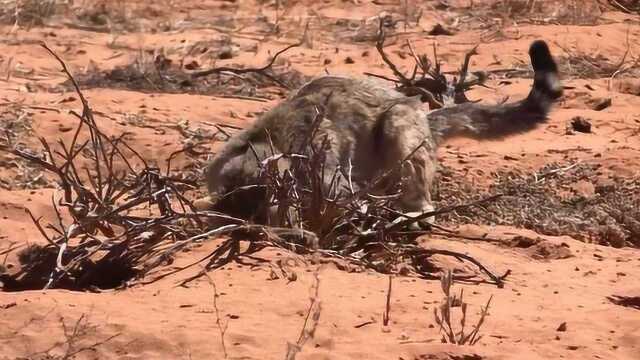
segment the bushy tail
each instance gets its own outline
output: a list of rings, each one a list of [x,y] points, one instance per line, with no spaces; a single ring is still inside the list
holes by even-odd
[[[433,111],[428,115],[432,133],[437,142],[450,137],[460,135],[483,139],[497,138],[531,130],[547,119],[547,115],[553,102],[562,95],[562,85],[558,76],[558,69],[546,43],[541,40],[531,43],[529,53],[534,71],[534,83],[528,96],[524,99],[516,102],[499,105],[484,105],[476,103],[467,103]]]

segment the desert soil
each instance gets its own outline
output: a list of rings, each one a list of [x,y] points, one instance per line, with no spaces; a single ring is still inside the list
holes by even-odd
[[[77,292],[65,290],[6,292],[0,293],[0,358],[62,359],[66,355],[82,359],[222,359],[225,355],[231,359],[284,359],[288,343],[296,343],[306,318],[316,268],[319,279],[320,318],[315,333],[296,357],[302,359],[640,359],[640,250],[629,243],[616,247],[566,235],[550,236],[515,226],[478,222],[458,226],[465,235],[498,239],[494,242],[424,236],[419,241],[426,247],[456,250],[472,255],[497,273],[511,272],[503,289],[490,284],[455,283],[455,292],[463,288],[471,322],[476,321],[484,304],[492,296],[489,313],[480,332],[483,336],[475,346],[444,344],[433,314],[443,297],[439,281],[400,276],[394,278],[389,326],[382,326],[388,282],[388,276],[371,271],[347,272],[334,265],[267,249],[259,254],[273,263],[231,264],[185,286],[175,285],[198,269],[184,271],[152,284],[99,292]],[[3,10],[0,46],[0,127],[10,129],[22,146],[38,149],[38,136],[52,142],[72,137],[76,119],[68,111],[81,109],[79,101],[56,62],[39,44],[42,40],[57,52],[77,75],[104,131],[116,135],[127,132],[127,139],[148,161],[162,165],[170,154],[191,142],[205,141],[204,150],[215,151],[220,144],[214,123],[244,127],[288,93],[278,86],[263,87],[237,81],[208,83],[209,89],[183,89],[167,86],[154,80],[92,82],[91,77],[126,65],[150,66],[160,53],[173,62],[201,70],[214,66],[263,66],[274,52],[300,40],[309,21],[303,45],[280,55],[276,71],[292,73],[291,77],[316,76],[326,72],[362,76],[364,71],[392,76],[375,49],[377,18],[384,11],[397,23],[385,49],[407,74],[413,66],[405,44],[408,39],[417,51],[431,54],[435,42],[445,71],[457,70],[468,50],[480,43],[470,70],[528,69],[528,45],[537,38],[546,40],[556,58],[585,53],[601,63],[617,64],[624,57],[623,71],[640,57],[640,17],[609,6],[607,1],[465,1],[366,0],[280,1],[277,9],[274,1],[159,1],[77,2],[41,19],[21,18],[16,25],[11,11]],[[599,166],[598,177],[577,180],[573,190],[589,198],[598,186],[614,179],[637,179],[640,175],[640,82],[633,70],[592,75],[572,66],[562,66],[565,92],[544,125],[531,132],[495,141],[452,139],[438,151],[444,168],[480,188],[490,186],[491,175],[510,170],[532,175],[546,164],[580,162]],[[8,154],[0,152],[0,250],[44,241],[24,211],[25,206],[45,220],[55,220],[50,198],[56,191],[54,180]],[[530,75],[502,76],[495,71],[486,84],[467,93],[470,99],[489,103],[524,97],[531,84]],[[190,263],[208,254],[218,242],[214,239],[178,256],[172,267]],[[174,160],[174,168],[197,174],[195,158],[182,154]],[[582,116],[592,124],[590,134],[570,129],[571,118]],[[444,258],[439,266],[474,272],[472,267]],[[541,240],[528,248],[513,246],[515,236]],[[2,256],[7,271],[18,266],[15,251]],[[436,23],[454,32],[452,36],[428,34]],[[611,106],[596,111],[596,104],[610,97]],[[635,299],[637,304],[621,305],[617,298]],[[278,264],[294,275],[283,276]],[[213,282],[218,294],[215,308]]]

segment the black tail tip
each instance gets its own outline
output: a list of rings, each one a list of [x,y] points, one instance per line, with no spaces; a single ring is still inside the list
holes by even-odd
[[[552,99],[556,99],[563,95],[563,87],[559,77],[557,64],[555,62],[551,54],[547,43],[541,40],[537,40],[532,43],[530,47],[529,53],[533,67],[535,72],[534,81],[532,92],[536,94],[542,94],[546,97]]]
[[[548,46],[546,42],[542,40],[536,40],[530,45],[529,53],[534,71],[545,71],[557,73],[558,69],[556,64],[551,54]]]

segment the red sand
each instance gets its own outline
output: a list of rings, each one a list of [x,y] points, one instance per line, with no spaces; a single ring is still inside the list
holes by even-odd
[[[583,243],[569,237],[542,237],[548,245],[564,243],[573,256],[565,259],[543,258],[521,250],[495,244],[424,237],[424,245],[467,252],[498,272],[513,271],[504,290],[488,285],[455,285],[456,292],[464,288],[472,319],[476,319],[480,308],[492,294],[492,307],[480,334],[485,335],[476,346],[442,345],[432,312],[442,298],[440,282],[398,277],[394,283],[389,328],[382,330],[387,277],[376,273],[348,273],[326,264],[319,267],[322,313],[315,337],[306,344],[297,359],[638,359],[640,355],[640,310],[613,304],[607,296],[640,296],[640,250],[628,248],[619,249]],[[183,272],[154,284],[96,294],[57,290],[0,293],[0,358],[54,358],[65,353],[65,341],[62,320],[69,329],[82,317],[76,349],[119,335],[107,342],[77,354],[76,358],[177,359],[221,359],[223,355],[213,304],[213,289],[205,278],[182,288],[175,285],[191,273]],[[34,133],[21,140],[34,147],[40,135],[51,141],[72,136],[65,129],[74,125],[74,118],[65,111],[79,108],[79,101],[62,101],[75,94],[46,91],[64,80],[57,63],[36,44],[43,39],[80,74],[93,61],[101,70],[130,63],[140,49],[163,49],[178,60],[194,42],[222,38],[224,28],[241,25],[223,21],[262,13],[271,23],[275,18],[275,7],[247,1],[155,1],[152,6],[125,0],[123,7],[133,23],[156,10],[155,17],[142,18],[140,31],[103,33],[69,27],[62,19],[42,27],[19,28],[0,40],[0,106],[20,101],[33,120]],[[587,162],[603,164],[604,174],[631,178],[640,174],[640,97],[618,79],[610,90],[607,80],[564,79],[570,88],[550,116],[549,123],[534,131],[492,143],[456,138],[440,149],[440,160],[452,170],[486,185],[482,175],[502,169],[537,170],[546,163],[562,160],[567,154]],[[289,259],[298,280],[289,282],[286,278],[271,280],[269,265],[251,267],[234,264],[209,274],[218,286],[218,308],[228,328],[224,338],[229,359],[284,359],[287,342],[295,342],[305,319],[315,265]],[[107,133],[133,132],[128,139],[144,157],[161,163],[173,151],[181,148],[181,136],[174,126],[185,118],[193,128],[208,128],[207,122],[223,122],[243,126],[253,119],[249,115],[275,104],[188,94],[155,94],[109,89],[85,90],[102,126]],[[639,56],[640,31],[638,16],[606,11],[601,14],[602,24],[591,26],[538,24],[520,19],[509,21],[496,41],[482,43],[471,63],[472,70],[506,68],[528,63],[527,48],[533,39],[546,39],[556,56],[563,55],[562,47],[604,54],[611,59],[620,59],[626,51],[625,38],[629,35],[632,56]],[[339,19],[351,19],[355,27],[384,10],[403,20],[405,1],[330,1],[285,1],[280,34],[265,37],[258,22],[244,21],[247,28],[228,34],[241,48],[233,59],[218,62],[261,66],[272,52],[299,39],[303,26],[296,26],[297,17],[310,16],[332,25]],[[282,55],[296,69],[312,76],[325,72],[360,75],[364,70],[389,75],[371,41],[356,42],[341,29],[311,27],[309,44]],[[411,14],[424,9],[418,25],[413,19],[406,33],[389,42],[388,53],[394,54],[408,38],[416,49],[429,52],[436,40],[447,71],[456,69],[466,52],[489,32],[481,27],[492,19],[463,16],[455,36],[429,36],[423,34],[439,22],[447,25],[470,1],[451,1],[453,11],[434,10],[438,1],[409,1]],[[0,189],[0,247],[43,241],[23,210],[24,205],[43,218],[52,219],[51,189]],[[469,97],[491,103],[508,96],[513,99],[526,95],[531,79],[511,79],[511,85],[499,85],[496,79],[488,83],[493,88],[470,91]],[[507,239],[515,235],[540,236],[517,228],[466,226],[464,231]],[[593,134],[565,135],[566,124],[577,114],[591,119]],[[174,266],[193,262],[215,246],[214,240],[192,251],[180,254]],[[1,179],[10,181],[17,173],[6,154],[0,153]],[[613,105],[602,111],[589,110],[589,98],[610,97]],[[125,120],[144,109],[147,127],[131,126]],[[173,25],[169,32],[150,32],[162,22]],[[287,257],[272,250],[260,255],[272,259]],[[408,70],[412,59],[393,57]],[[502,1],[474,1],[475,6]],[[0,31],[7,35],[13,28],[5,25]],[[445,265],[461,267],[448,259]],[[566,322],[566,331],[556,330]],[[356,63],[344,63],[348,56]],[[16,262],[13,254],[6,263]],[[187,160],[177,159],[178,167]]]

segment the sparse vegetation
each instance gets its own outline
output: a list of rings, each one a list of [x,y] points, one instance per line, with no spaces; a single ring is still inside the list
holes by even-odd
[[[224,322],[221,318],[220,311],[218,304],[219,298],[220,296],[218,292],[217,287],[214,280],[207,274],[207,279],[213,290],[213,306],[216,319],[215,322],[219,332],[220,337],[220,341],[223,353],[225,359],[228,357],[227,348],[225,340],[225,335],[228,328],[228,320]]]
[[[445,296],[439,308],[434,308],[434,316],[437,324],[442,335],[442,343],[450,343],[458,345],[475,345],[482,337],[480,330],[488,314],[490,303],[491,305],[492,295],[489,299],[486,304],[481,310],[479,318],[475,324],[466,329],[468,318],[467,320],[468,303],[465,302],[463,296],[463,289],[460,290],[460,295],[458,298],[452,291],[452,286],[454,281],[452,272],[450,270],[442,274],[441,281],[441,287]],[[458,317],[461,324],[458,331],[454,329],[458,327],[453,325]],[[460,307],[460,316],[454,316],[454,309]]]
[[[166,51],[140,51],[130,64],[105,71],[93,67],[78,77],[78,84],[84,88],[118,88],[145,92],[178,93],[190,93],[233,97],[261,101],[271,100],[274,86],[285,90],[297,87],[307,80],[306,76],[282,63],[275,63],[279,55],[289,49],[299,45],[294,44],[275,54],[269,62],[263,67],[255,68],[224,66],[201,70],[202,65],[195,59],[188,63],[176,62],[170,58]],[[72,90],[72,83],[66,82],[67,87]]]
[[[623,56],[619,59],[611,59],[599,51],[593,52],[589,52],[582,50],[572,50],[564,46],[557,44],[567,54],[560,59],[562,73],[569,77],[584,79],[611,78],[626,76],[632,77],[640,75],[640,54],[634,53],[630,44],[629,33],[627,33],[626,40],[626,50]]]
[[[69,0],[0,0],[0,22],[7,24],[12,24],[16,26],[39,26],[44,25],[45,21],[57,13],[61,7],[67,7]]]
[[[79,318],[70,324],[62,315],[59,319],[60,327],[62,328],[64,340],[55,343],[48,349],[32,353],[25,357],[20,357],[16,359],[21,360],[45,359],[50,360],[69,360],[77,358],[79,354],[87,352],[96,352],[102,346],[108,343],[121,335],[120,332],[98,341],[89,340],[95,336],[99,326],[90,323],[89,318],[86,314],[82,314]]]
[[[565,164],[550,164],[532,175],[513,172],[500,172],[494,176],[495,181],[489,188],[488,193],[474,194],[470,190],[473,185],[462,178],[446,172],[441,176],[439,197],[448,201],[453,198],[461,202],[467,202],[493,194],[503,194],[502,198],[478,208],[469,208],[443,215],[440,219],[451,224],[474,223],[482,222],[487,224],[512,225],[534,230],[539,233],[554,236],[567,235],[584,241],[617,247],[630,246],[640,247],[640,189],[640,178],[630,179],[614,178],[600,185],[594,183],[594,194],[586,196],[573,190],[575,185],[582,181],[597,179],[600,166],[582,163],[575,160]]]
[[[285,360],[295,360],[298,353],[300,353],[307,342],[315,337],[315,333],[319,324],[320,318],[322,311],[322,304],[319,295],[320,280],[317,268],[314,274],[314,282],[311,287],[311,293],[309,297],[310,302],[305,317],[304,322],[297,340],[295,343],[287,342],[287,348],[285,358]]]

